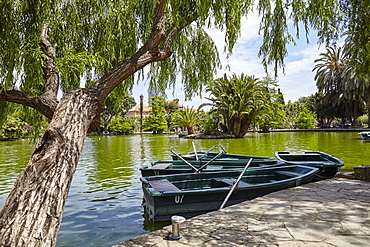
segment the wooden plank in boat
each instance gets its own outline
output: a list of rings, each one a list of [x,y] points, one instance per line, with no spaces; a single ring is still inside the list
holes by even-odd
[[[208,166],[204,169],[209,170],[222,170],[223,168],[223,166],[219,165],[206,165]]]
[[[159,180],[155,180],[149,181],[150,186],[156,191],[160,193],[167,192],[178,191],[182,191],[179,189],[169,181],[166,179],[161,179]]]
[[[217,181],[222,182],[231,186],[233,186],[236,181],[236,179],[234,178],[212,178]],[[237,188],[238,187],[247,187],[251,186],[251,184],[243,181],[239,181]]]
[[[190,154],[188,155],[180,155],[183,157],[188,158],[192,158],[196,156],[194,154]],[[199,154],[198,156],[200,156]]]
[[[169,167],[169,166],[173,164],[171,163],[157,163],[156,165],[152,166],[152,168],[159,169],[165,169]]]

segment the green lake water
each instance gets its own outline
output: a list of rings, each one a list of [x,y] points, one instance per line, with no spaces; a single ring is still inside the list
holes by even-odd
[[[142,197],[139,168],[144,165],[149,165],[153,161],[170,159],[170,150],[183,154],[193,151],[193,141],[198,151],[205,151],[219,142],[229,153],[265,156],[274,156],[274,151],[320,151],[331,154],[344,161],[346,165],[340,170],[344,171],[351,170],[354,166],[369,165],[370,141],[361,140],[356,132],[278,132],[269,134],[249,133],[242,139],[203,140],[191,140],[180,138],[175,135],[140,135],[88,137],[85,144],[72,184],[68,198],[59,235],[57,246],[109,246],[142,234],[158,227],[146,221],[143,216]],[[1,208],[19,172],[25,167],[32,152],[35,144],[27,140],[22,141],[0,142],[0,206]]]

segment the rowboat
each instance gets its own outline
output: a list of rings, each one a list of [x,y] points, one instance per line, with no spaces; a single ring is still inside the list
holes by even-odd
[[[334,176],[340,169],[340,167],[344,165],[343,161],[329,154],[324,153],[319,151],[307,151],[303,153],[291,153],[287,151],[279,151],[275,153],[277,159],[285,162],[292,165],[299,165],[310,166],[320,168],[320,171],[316,174],[316,178],[329,178]]]
[[[146,212],[149,216],[149,220],[153,222],[165,221],[169,221],[172,215],[180,215],[187,218],[218,209],[223,205],[228,206],[258,197],[275,191],[292,187],[312,181],[314,174],[320,169],[313,167],[309,167],[297,165],[276,167],[256,169],[252,169],[245,171],[236,187],[233,186],[238,177],[242,173],[239,171],[231,171],[199,173],[176,174],[159,176],[141,177],[143,193],[143,204]],[[229,195],[231,185],[236,188],[235,189],[225,204],[225,197]]]
[[[191,160],[183,161],[179,160],[159,161],[153,162],[151,165],[153,166],[145,166],[140,168],[141,174],[144,177],[148,176],[165,175],[173,174],[190,173],[195,172],[195,169],[199,169],[204,166],[201,170],[203,172],[209,172],[240,169],[240,171],[244,167],[249,160],[245,159],[246,160],[235,160],[231,161],[215,160],[211,162],[207,165],[207,161],[201,161]],[[271,167],[285,165],[285,162],[279,160],[263,159],[253,159],[249,167],[252,169],[264,167]],[[190,166],[192,164],[193,168]],[[185,163],[188,162],[189,164]]]
[[[198,151],[200,152],[191,152],[187,155],[179,155],[182,158],[186,160],[200,160],[207,161],[213,159],[217,156],[219,155],[220,156],[216,158],[216,160],[225,161],[246,160],[250,160],[248,159],[253,158],[254,160],[258,159],[262,159],[264,160],[268,159],[273,160],[277,159],[274,157],[270,157],[252,156],[245,155],[231,154],[226,153],[208,152]],[[173,154],[171,155],[173,160],[180,160],[179,156],[177,155]]]
[[[370,132],[361,132],[357,134],[360,135],[361,139],[364,140],[370,140]]]

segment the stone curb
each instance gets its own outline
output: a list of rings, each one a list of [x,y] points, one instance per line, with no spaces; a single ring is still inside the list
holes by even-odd
[[[219,246],[298,246],[313,246],[317,247],[332,246],[344,247],[351,246],[370,246],[370,182],[357,180],[351,180],[343,178],[334,178],[272,193],[258,198],[192,218],[181,225],[180,230],[183,237],[175,242],[163,238],[171,232],[171,225],[160,230],[142,235],[123,242],[114,246],[142,247],[153,246],[159,247],[202,246],[208,247]]]

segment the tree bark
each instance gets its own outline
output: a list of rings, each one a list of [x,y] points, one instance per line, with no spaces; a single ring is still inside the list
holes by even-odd
[[[41,140],[38,144],[26,168],[21,172],[0,213],[0,246],[55,246],[64,207],[70,186],[79,158],[87,131],[96,114],[99,110],[100,103],[98,97],[86,89],[74,89],[64,95],[55,113],[54,117]]]
[[[246,133],[247,133],[250,126],[251,120],[247,119],[244,118],[246,117],[240,118],[234,115],[230,121],[230,128],[231,132],[235,137],[239,138],[243,138]]]

